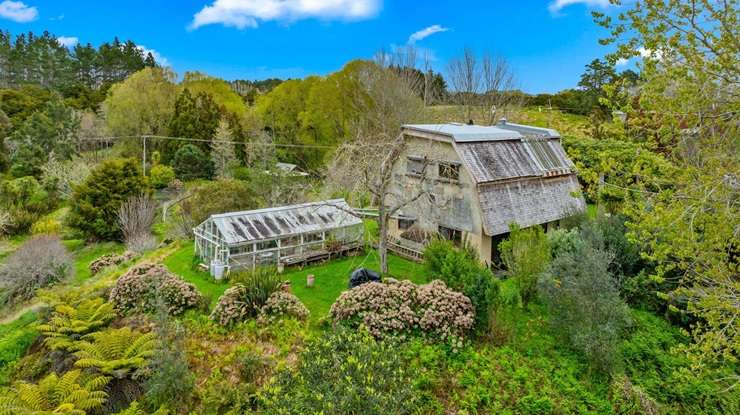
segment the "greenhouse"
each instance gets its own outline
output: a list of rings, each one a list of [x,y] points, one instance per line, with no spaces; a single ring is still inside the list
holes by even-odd
[[[276,266],[310,262],[357,249],[362,246],[364,233],[363,223],[352,210],[343,198],[324,201],[263,209],[212,215],[194,229],[195,241],[195,253],[209,268],[212,275],[219,277],[230,270],[249,269],[265,265]]]

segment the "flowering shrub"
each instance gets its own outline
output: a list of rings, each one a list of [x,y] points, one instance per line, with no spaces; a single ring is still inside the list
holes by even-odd
[[[103,269],[112,266],[120,264],[127,261],[131,260],[135,255],[132,251],[127,251],[122,254],[117,254],[113,253],[104,255],[98,258],[90,263],[89,268],[91,272],[91,275],[95,275]]]
[[[283,316],[293,317],[299,320],[303,320],[307,319],[310,313],[308,309],[304,305],[294,294],[283,291],[277,291],[271,294],[266,303],[261,309],[260,316],[262,320],[269,320]]]
[[[242,285],[237,285],[228,288],[220,298],[210,315],[211,320],[215,321],[221,325],[226,326],[246,319],[249,315],[252,308],[250,304],[244,300],[246,288]]]
[[[165,306],[169,314],[176,315],[182,313],[185,309],[199,305],[203,301],[195,286],[184,281],[170,272],[163,265],[148,263],[144,263],[132,268],[118,280],[110,295],[110,300],[120,312],[154,312],[160,303]]]
[[[368,283],[344,292],[331,307],[330,314],[334,321],[347,323],[351,326],[364,325],[374,337],[382,337],[386,334],[417,332],[444,340],[451,336],[460,336],[473,327],[475,317],[473,307],[469,298],[462,294],[451,290],[442,281],[436,280],[427,284],[417,285],[407,281],[388,284],[374,282]]]
[[[230,280],[236,284],[224,292],[211,314],[210,318],[222,325],[228,325],[244,320],[249,317],[256,317],[267,303],[271,295],[279,290],[282,285],[282,281],[274,269],[267,268],[259,269],[255,271],[235,273],[230,276]]]

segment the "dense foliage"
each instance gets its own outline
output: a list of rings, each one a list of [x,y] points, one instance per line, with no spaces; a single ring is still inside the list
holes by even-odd
[[[550,259],[550,249],[543,229],[539,226],[521,229],[516,225],[511,225],[509,238],[500,243],[498,248],[501,253],[502,260],[506,267],[511,278],[516,282],[521,300],[525,308],[536,297],[538,276],[544,271]]]
[[[88,178],[79,186],[75,190],[70,202],[71,207],[67,220],[69,225],[81,231],[87,238],[102,240],[120,240],[122,235],[117,219],[118,212],[122,204],[132,196],[137,196],[147,191],[147,183],[140,170],[139,164],[133,159],[114,159],[105,161],[97,168],[93,170]]]
[[[499,285],[489,269],[482,265],[476,253],[471,249],[458,249],[452,242],[437,238],[426,246],[424,252],[424,259],[426,267],[432,279],[440,279],[450,288],[461,292],[471,299],[475,312],[475,327],[478,331],[487,329],[497,305]]]
[[[6,216],[4,220],[3,229],[0,229],[0,233],[14,235],[28,232],[35,221],[55,208],[57,203],[55,195],[33,177],[29,176],[11,180],[3,181],[0,185],[0,211]]]
[[[310,342],[303,353],[295,370],[285,369],[279,373],[274,383],[268,386],[262,398],[266,413],[277,414],[310,413],[339,414],[358,413],[367,414],[412,414],[419,405],[419,400],[412,387],[414,375],[406,369],[400,354],[400,346],[390,341],[377,341],[365,331],[338,330],[329,332]]]
[[[283,282],[279,275],[273,269],[264,268],[253,271],[242,272],[230,276],[231,281],[235,282],[235,285],[225,291],[211,313],[210,318],[222,325],[229,325],[243,321],[248,318],[257,316],[275,292],[281,289]]]

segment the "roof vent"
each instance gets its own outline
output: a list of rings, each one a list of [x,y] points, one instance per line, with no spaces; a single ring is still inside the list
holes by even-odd
[[[500,119],[497,123],[497,125],[506,125],[507,123],[507,119],[504,117]]]

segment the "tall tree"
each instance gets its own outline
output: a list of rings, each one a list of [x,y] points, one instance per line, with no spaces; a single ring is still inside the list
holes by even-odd
[[[221,111],[211,96],[204,92],[193,94],[186,88],[178,95],[173,113],[168,125],[168,134],[173,137],[200,140],[190,143],[200,148],[207,155],[211,150],[211,142],[218,127],[221,117]],[[169,163],[179,148],[187,143],[184,141],[168,140],[162,142],[160,146],[163,162]]]
[[[627,119],[651,117],[654,122],[645,126],[649,132],[647,140],[657,150],[668,154],[678,170],[673,186],[649,193],[635,203],[632,212],[634,239],[644,244],[647,257],[658,264],[654,277],[658,282],[679,274],[680,287],[665,296],[687,300],[687,312],[697,317],[692,329],[695,343],[687,349],[696,369],[737,364],[740,354],[740,279],[738,275],[738,253],[740,249],[740,207],[738,200],[740,169],[740,153],[738,149],[740,102],[740,27],[737,1],[678,0],[674,1],[636,1],[616,19],[597,13],[595,20],[612,31],[604,43],[615,43],[618,49],[609,60],[642,58],[640,65],[642,82],[638,98],[616,107],[627,113]],[[731,388],[740,384],[740,374],[720,380]]]

